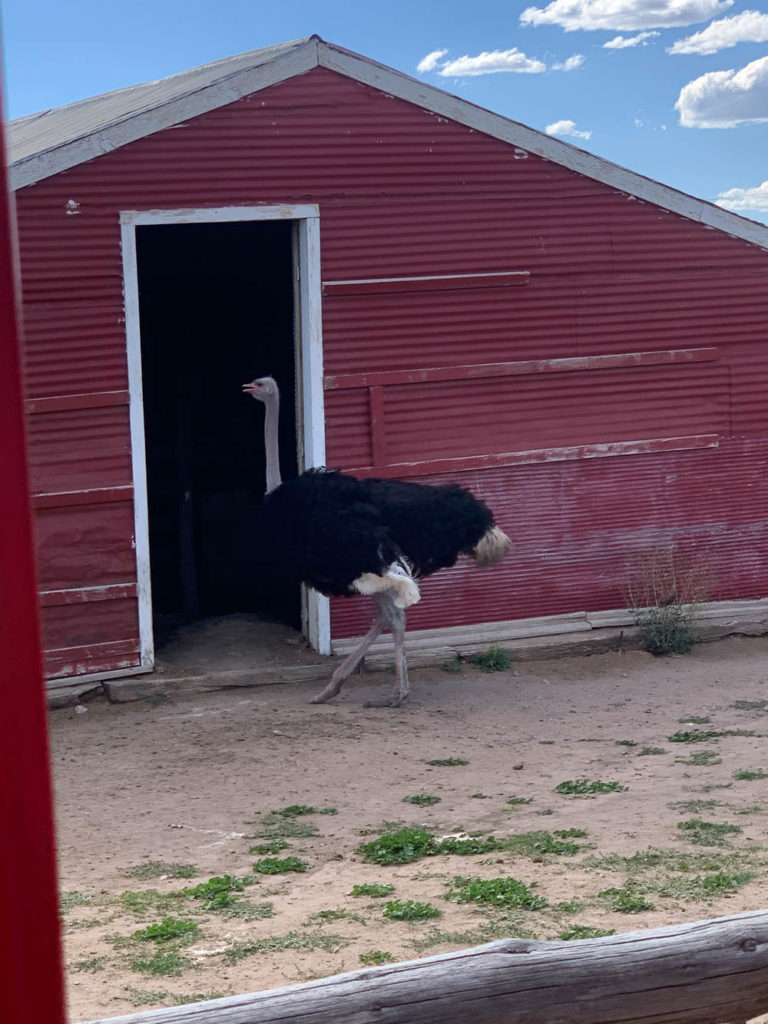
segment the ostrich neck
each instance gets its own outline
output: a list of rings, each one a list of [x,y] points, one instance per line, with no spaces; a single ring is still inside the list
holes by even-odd
[[[282,484],[280,472],[278,431],[279,411],[279,397],[275,395],[269,397],[265,402],[265,440],[266,462],[266,493],[270,493]]]

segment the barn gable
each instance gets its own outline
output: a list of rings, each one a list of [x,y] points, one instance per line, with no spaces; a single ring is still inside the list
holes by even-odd
[[[124,245],[167,211],[184,212],[196,239],[200,220],[232,222],[278,210],[268,235],[244,223],[227,239],[212,228],[211,242],[231,269],[214,308],[203,309],[190,283],[195,258],[178,247],[145,253],[145,264],[185,266],[181,302],[168,330],[185,330],[200,353],[188,387],[211,372],[234,336],[251,330],[246,298],[236,286],[253,246],[291,254],[278,219],[319,225],[317,302],[322,318],[322,361],[298,370],[322,389],[327,464],[365,474],[439,480],[458,478],[490,501],[517,546],[511,562],[481,576],[461,567],[429,580],[408,624],[422,630],[566,615],[586,630],[586,613],[622,608],[628,562],[653,546],[707,557],[717,599],[762,598],[768,535],[762,514],[766,494],[768,229],[652,182],[314,38],[227,61],[17,123],[14,130],[27,347],[31,450],[50,673],[97,673],[151,665],[139,635],[140,582],[136,576],[137,444],[132,438],[123,288],[131,285]],[[363,631],[369,612],[363,601],[342,601],[331,606],[331,633],[338,639]],[[245,462],[254,426],[236,414],[217,464]],[[201,518],[224,524],[221,494],[207,481],[199,497]],[[254,372],[243,349],[220,382],[226,392]],[[269,259],[246,282],[265,308]],[[210,356],[195,330],[210,331]]]

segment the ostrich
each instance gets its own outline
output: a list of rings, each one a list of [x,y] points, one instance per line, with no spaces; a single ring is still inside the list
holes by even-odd
[[[378,611],[368,634],[336,669],[327,687],[312,699],[312,703],[324,703],[339,693],[345,681],[380,634],[389,627],[394,641],[396,681],[392,696],[367,702],[366,706],[398,707],[408,698],[409,686],[404,642],[406,609],[421,599],[416,579],[453,565],[461,552],[470,555],[481,568],[497,563],[512,547],[509,539],[495,524],[491,509],[459,485],[430,486],[405,481],[355,477],[333,470],[311,469],[284,483],[280,478],[278,437],[279,391],[273,377],[261,377],[243,386],[243,391],[265,405],[266,493],[262,509],[264,540],[282,576],[295,583],[301,582],[326,595],[371,595]]]

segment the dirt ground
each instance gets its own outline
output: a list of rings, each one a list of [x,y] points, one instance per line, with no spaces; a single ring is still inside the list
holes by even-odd
[[[353,678],[335,704],[314,706],[307,701],[322,683],[258,686],[116,705],[101,700],[50,714],[71,1021],[89,1020],[159,1006],[286,985],[362,967],[361,956],[376,950],[398,960],[427,956],[513,934],[552,940],[577,925],[623,932],[768,907],[768,844],[768,638],[734,638],[696,647],[690,655],[659,659],[638,651],[514,665],[502,672],[413,670],[413,700],[401,709],[365,709],[362,702],[393,683],[387,672]],[[558,838],[578,844],[575,853],[548,852],[543,837],[471,857],[441,854],[394,866],[366,863],[356,849],[393,825],[424,825],[438,837],[457,832],[490,834],[502,840],[530,833],[585,832]],[[548,901],[541,909],[503,911],[445,899],[453,876],[515,877]],[[289,838],[277,857],[295,856],[309,865],[305,873],[258,874],[252,847],[296,826],[314,826],[316,835]],[[169,895],[224,874],[247,879],[233,903],[217,911],[199,900]],[[429,901],[442,916],[414,923],[385,919],[381,908],[390,899]],[[197,923],[197,932],[165,944],[133,934],[169,917]],[[554,792],[559,782],[579,779],[618,783],[623,789],[582,796]],[[391,883],[395,890],[383,900],[349,894],[360,883]],[[669,741],[672,735],[696,730],[718,734],[692,742]],[[268,815],[293,804],[317,809],[301,816]],[[696,820],[735,827],[735,832],[678,825]],[[440,798],[425,807],[403,801],[416,793]],[[464,759],[465,765],[431,766],[430,759]],[[195,870],[194,877],[178,878],[180,864]],[[630,858],[653,848],[662,854]]]

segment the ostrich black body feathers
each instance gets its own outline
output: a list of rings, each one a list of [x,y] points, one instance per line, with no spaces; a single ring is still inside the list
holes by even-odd
[[[364,573],[383,574],[394,561],[405,559],[415,576],[424,576],[453,565],[460,553],[471,554],[480,539],[494,526],[493,515],[486,505],[458,484],[431,486],[396,480],[355,478],[336,471],[314,469],[283,483],[265,497],[262,512],[264,537],[268,546],[267,556],[275,571],[288,580],[304,583],[327,595],[346,595],[354,592],[351,583]]]

